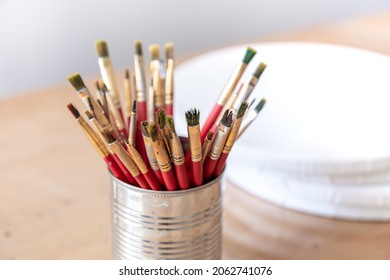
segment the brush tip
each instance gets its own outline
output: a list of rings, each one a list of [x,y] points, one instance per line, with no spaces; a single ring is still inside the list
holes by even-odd
[[[169,59],[173,59],[174,51],[174,44],[171,42],[169,42],[165,44],[166,59],[168,60]]]
[[[125,79],[129,80],[130,78],[130,73],[129,69],[125,69]]]
[[[233,112],[228,110],[229,109],[226,109],[221,119],[220,123],[225,126],[227,127],[231,127],[231,125],[233,121]]]
[[[103,129],[102,133],[108,143],[111,144],[115,142],[116,140],[114,136],[113,136],[109,130],[105,129]]]
[[[93,119],[94,118],[92,114],[88,111],[85,111],[85,114],[89,120]]]
[[[150,136],[152,140],[152,141],[156,141],[158,138],[158,130],[156,124],[153,122],[152,121],[149,125],[148,130]]]
[[[99,57],[107,57],[109,56],[107,42],[103,40],[98,40],[96,41],[95,42],[95,48],[97,53]]]
[[[148,130],[149,123],[147,121],[143,121],[142,123],[141,121],[141,131],[144,136],[149,138],[150,136]]]
[[[142,56],[142,41],[137,39],[138,40],[134,40],[134,44],[135,54],[138,55]]]
[[[156,116],[157,122],[159,126],[160,129],[163,129],[165,127],[166,123],[166,114],[164,109],[162,108],[161,108],[156,111]]]
[[[135,113],[136,112],[137,104],[136,100],[133,100],[132,107],[132,112]]]
[[[244,101],[245,102],[242,102],[238,110],[236,118],[238,118],[236,119],[242,118],[246,111],[248,107],[248,102]]]
[[[189,126],[195,126],[199,124],[200,115],[200,111],[194,108],[185,112],[185,115],[188,127]]]
[[[263,98],[256,106],[254,110],[258,113],[261,111],[264,106],[266,102],[266,99]]]
[[[213,139],[214,133],[212,130],[210,130],[207,135],[206,138],[207,140],[211,141]]]
[[[251,47],[247,47],[247,49],[244,57],[242,61],[244,62],[242,63],[248,64],[249,64],[249,63],[255,55],[257,51]]]
[[[171,133],[176,134],[175,126],[173,116],[169,115],[167,115],[166,118],[166,123]]]
[[[76,107],[71,103],[70,102],[67,106],[68,109],[72,114],[75,118],[76,119],[78,119],[80,116],[80,114]]]
[[[254,77],[259,78],[267,66],[265,63],[261,62],[256,69],[253,75]]]
[[[160,46],[158,44],[154,44],[149,46],[150,59],[153,60],[159,60],[160,58]]]
[[[79,73],[74,73],[68,77],[68,80],[72,86],[73,86],[76,91],[79,91],[85,88],[87,88],[86,87]]]

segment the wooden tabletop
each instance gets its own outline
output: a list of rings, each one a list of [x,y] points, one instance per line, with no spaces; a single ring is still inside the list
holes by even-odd
[[[0,101],[0,259],[111,259],[109,196],[109,185],[104,163],[92,149],[65,107],[68,102],[81,104],[73,90],[65,84]],[[390,223],[375,223],[353,222],[328,219],[302,214],[275,206],[252,196],[230,184],[225,194],[225,202],[224,223],[223,256],[228,259],[390,259]],[[363,48],[390,55],[390,12],[378,14],[345,22],[324,25],[295,33],[266,38],[260,41],[304,41],[332,43]]]

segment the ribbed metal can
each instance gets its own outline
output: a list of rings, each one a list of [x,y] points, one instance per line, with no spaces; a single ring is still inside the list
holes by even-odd
[[[222,204],[221,193],[222,181],[221,176],[202,186],[186,190],[174,191],[159,191],[145,190],[125,183],[110,175],[112,194],[112,219],[113,259],[221,259],[222,211]]]

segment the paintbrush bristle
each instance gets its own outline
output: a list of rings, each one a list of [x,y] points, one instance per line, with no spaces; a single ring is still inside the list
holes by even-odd
[[[173,117],[171,115],[167,115],[166,118],[166,123],[169,129],[172,134],[176,134],[175,126]]]
[[[129,69],[126,69],[125,72],[125,79],[130,80],[130,73]]]
[[[94,111],[95,108],[93,107],[91,99],[88,95],[86,99],[87,99],[88,107],[88,108],[90,111]]]
[[[143,135],[146,137],[150,138],[150,133],[149,135],[148,127],[149,125],[147,121],[143,121],[145,122],[142,122],[140,127]]]
[[[106,129],[103,129],[102,134],[105,138],[108,143],[111,144],[115,142],[117,140],[114,137],[111,133],[111,132]]]
[[[160,58],[160,46],[156,44],[154,44],[149,46],[150,60],[159,60]]]
[[[191,109],[187,111],[186,110],[185,115],[188,127],[189,126],[195,126],[199,124],[200,114],[199,110],[195,109]]]
[[[163,129],[165,127],[166,123],[166,114],[164,109],[163,108],[159,108],[161,109],[158,109],[156,113],[155,113],[157,121],[158,124],[160,129]]]
[[[79,73],[74,73],[68,77],[68,80],[73,87],[74,87],[76,91],[80,91],[86,88],[86,87]]]
[[[134,43],[135,54],[141,56],[142,56],[142,41],[140,40],[135,40]]]
[[[248,102],[244,101],[245,102],[242,102],[237,113],[236,119],[237,117],[237,119],[242,118],[246,111],[248,107]]]
[[[100,91],[100,87],[99,82],[98,80],[95,80],[94,84],[96,89],[99,91]]]
[[[261,62],[256,69],[253,75],[254,77],[259,78],[267,66],[265,63]]]
[[[259,113],[262,109],[264,106],[266,102],[266,99],[263,98],[256,106],[254,110],[257,112],[255,113]]]
[[[172,42],[168,42],[170,43],[165,44],[165,50],[166,60],[171,59],[173,59],[174,53],[174,44]]]
[[[99,90],[103,91],[106,86],[105,85],[104,81],[101,79],[99,81],[98,79],[99,86]]]
[[[75,119],[78,119],[80,116],[80,114],[76,107],[71,103],[70,102],[67,106],[68,110],[71,112]]]
[[[211,141],[213,139],[214,133],[212,130],[210,130],[207,135],[206,138],[207,140]]]
[[[220,122],[221,124],[227,127],[230,127],[232,123],[233,119],[233,115],[231,110],[230,112],[227,108],[223,115]]]
[[[136,113],[137,108],[137,104],[136,100],[133,100],[132,108],[132,112],[135,113]]]
[[[107,57],[109,56],[107,42],[103,40],[97,40],[99,41],[95,41],[95,48],[97,53],[99,57]]]
[[[156,141],[158,139],[159,135],[157,127],[155,123],[153,122],[152,121],[149,125],[148,130],[150,136],[152,140],[152,141]]]
[[[85,114],[89,120],[94,119],[94,117],[89,111],[85,111]]]
[[[252,49],[254,48],[249,47],[248,46],[244,57],[242,61],[243,63],[248,64],[249,64],[249,63],[255,55],[256,54],[256,50]]]

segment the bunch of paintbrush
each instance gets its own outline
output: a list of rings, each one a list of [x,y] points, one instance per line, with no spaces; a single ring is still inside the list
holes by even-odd
[[[243,61],[239,63],[231,76],[202,128],[200,126],[200,111],[193,108],[185,113],[188,135],[188,147],[177,134],[173,117],[174,93],[174,47],[171,42],[165,45],[165,64],[160,58],[160,49],[158,45],[149,45],[150,59],[149,73],[145,73],[145,68],[141,41],[137,40],[134,44],[135,50],[133,71],[126,70],[123,82],[123,96],[118,87],[106,41],[96,41],[96,47],[102,79],[95,82],[95,94],[90,93],[79,73],[71,75],[68,80],[78,93],[86,107],[85,120],[73,104],[68,104],[68,108],[79,124],[95,149],[106,162],[111,173],[124,182],[146,189],[171,191],[196,187],[208,182],[222,173],[228,156],[235,141],[257,116],[265,102],[264,98],[251,110],[246,114],[248,107],[248,100],[266,66],[261,62],[255,72],[236,89],[239,82],[248,64],[256,53],[252,48],[247,48]],[[151,84],[145,83],[148,75]]]

